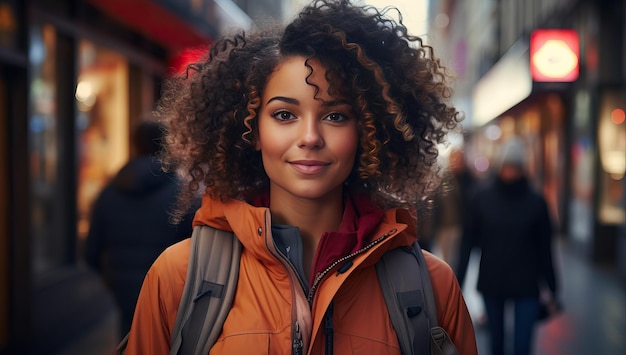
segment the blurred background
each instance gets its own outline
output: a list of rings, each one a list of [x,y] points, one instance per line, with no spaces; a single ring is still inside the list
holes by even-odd
[[[154,109],[163,79],[197,58],[219,34],[238,29],[251,30],[268,22],[288,22],[306,0],[0,0],[0,354],[109,354],[121,336],[114,330],[118,315],[113,300],[100,278],[85,266],[83,250],[92,203],[113,174],[134,155],[130,139],[131,130]],[[398,5],[411,32],[435,48],[435,53],[455,77],[453,102],[464,114],[465,136],[453,137],[450,149],[462,145],[467,165],[478,179],[488,176],[500,143],[515,134],[531,144],[527,159],[532,184],[544,193],[558,228],[557,269],[561,280],[565,313],[540,327],[535,347],[537,354],[626,354],[626,114],[626,3],[620,0],[409,0],[405,1],[368,1],[376,7]],[[472,314],[480,314],[480,299],[466,283],[468,305]],[[479,338],[479,349],[483,354],[484,344]]]

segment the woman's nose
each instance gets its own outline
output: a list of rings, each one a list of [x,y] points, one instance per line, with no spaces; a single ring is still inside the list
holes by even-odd
[[[324,144],[323,133],[322,128],[319,121],[314,119],[306,119],[302,121],[299,140],[298,146],[302,148],[321,148]]]

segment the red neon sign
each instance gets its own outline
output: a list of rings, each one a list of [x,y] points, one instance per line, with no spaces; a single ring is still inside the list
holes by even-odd
[[[177,74],[181,74],[185,72],[189,64],[201,61],[203,57],[208,50],[208,46],[196,47],[186,48],[182,50],[178,53],[170,60],[168,74],[170,75]]]
[[[553,29],[536,30],[531,34],[530,45],[530,59],[531,75],[533,80],[539,82],[571,82],[577,80],[579,73],[579,38],[577,32],[573,30]]]

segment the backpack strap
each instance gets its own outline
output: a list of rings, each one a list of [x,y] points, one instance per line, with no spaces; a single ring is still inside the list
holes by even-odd
[[[388,308],[391,321],[397,334],[402,354],[409,355],[440,354],[458,354],[454,345],[443,328],[437,326],[437,319],[436,306],[429,272],[420,245],[416,242],[409,248],[398,248],[386,252],[376,264],[376,268],[383,295]]]
[[[446,331],[438,325],[436,303],[429,271],[421,248],[417,242],[415,242],[412,247],[411,253],[415,256],[420,266],[420,277],[422,281],[428,316],[431,321],[430,335],[431,345],[431,355],[458,355],[459,353]]]
[[[176,321],[171,339],[170,355],[178,354],[191,355],[208,354],[221,332],[223,324],[230,309],[235,293],[239,270],[239,264],[242,245],[232,232],[223,231],[207,226],[196,226],[193,231],[190,255],[185,285],[177,313]]]

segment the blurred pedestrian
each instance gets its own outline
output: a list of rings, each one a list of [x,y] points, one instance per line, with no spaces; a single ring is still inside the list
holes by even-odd
[[[433,250],[441,256],[453,269],[457,268],[460,244],[460,239],[462,234],[463,222],[468,206],[468,201],[474,187],[475,181],[474,177],[471,172],[466,166],[464,152],[462,147],[456,147],[451,150],[448,159],[448,170],[445,176],[445,180],[434,200],[433,225]]]
[[[89,265],[100,273],[111,289],[121,313],[120,333],[124,334],[129,330],[138,294],[147,270],[161,252],[167,247],[191,235],[191,215],[186,216],[178,225],[170,224],[170,214],[174,207],[179,186],[179,181],[175,172],[164,172],[157,156],[161,152],[163,135],[161,124],[153,121],[144,121],[135,129],[132,140],[137,156],[129,161],[103,190],[94,203],[86,245],[86,260]]]
[[[195,228],[216,228],[234,233],[243,246],[236,293],[211,354],[399,354],[400,340],[414,341],[393,328],[375,265],[387,251],[413,245],[416,239],[415,219],[408,211],[431,184],[438,145],[445,140],[448,130],[458,126],[459,112],[449,104],[450,91],[445,70],[420,38],[407,34],[406,27],[376,10],[341,1],[316,1],[305,7],[288,27],[271,32],[236,34],[217,39],[205,60],[189,66],[187,74],[170,79],[163,96],[160,115],[168,130],[166,155],[174,162],[183,162],[182,170],[193,172],[189,186],[192,191],[205,187],[202,204],[194,220]],[[189,239],[168,248],[152,266],[142,287],[128,340],[127,354],[162,354],[169,353],[190,254]],[[472,322],[453,271],[440,259],[424,251],[437,308],[435,317],[462,355],[477,354]],[[401,271],[417,278],[418,269]],[[429,342],[429,335],[418,338]]]
[[[511,305],[514,310],[513,353],[517,355],[530,354],[533,340],[534,329],[542,308],[540,296],[545,293],[549,312],[554,313],[558,310],[557,287],[552,254],[553,228],[546,201],[542,195],[534,190],[530,184],[525,172],[526,150],[525,144],[520,138],[514,137],[504,143],[500,150],[499,160],[494,180],[478,190],[471,198],[463,233],[460,262],[457,274],[461,283],[464,279],[471,250],[474,246],[480,248],[481,253],[477,288],[484,300],[492,354],[497,355],[505,354],[505,320],[505,308]]]

